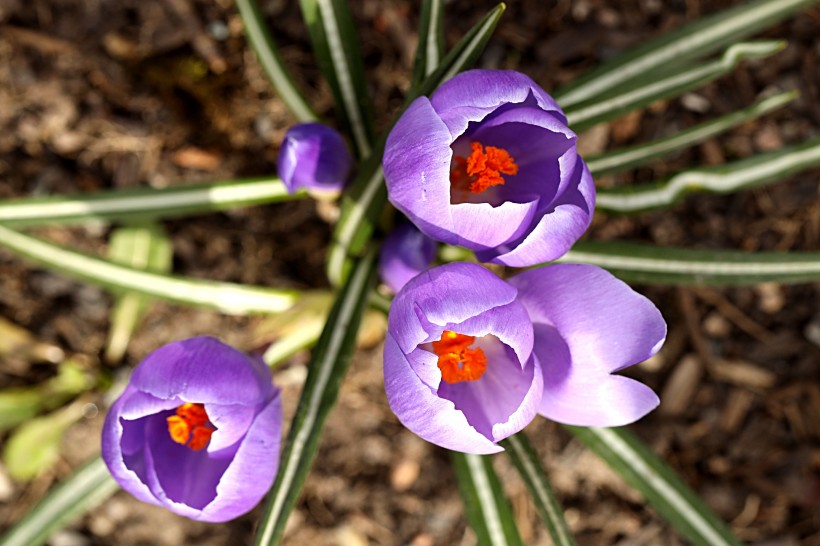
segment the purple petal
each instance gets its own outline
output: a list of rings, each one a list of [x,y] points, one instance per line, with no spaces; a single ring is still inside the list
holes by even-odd
[[[536,105],[542,109],[553,113],[557,119],[566,125],[566,119],[557,103],[539,86],[529,77],[519,72],[506,70],[477,70],[463,72],[443,84],[431,97],[432,106],[445,120],[453,139],[464,133],[470,122],[476,122],[484,119],[487,115],[505,104],[525,103],[531,97]]]
[[[257,416],[239,447],[230,465],[223,475],[217,487],[217,498],[203,510],[201,515],[195,518],[202,521],[220,522],[235,518],[249,511],[258,504],[271,487],[276,476],[279,464],[282,420],[281,400],[278,390],[276,394]]]
[[[500,447],[476,430],[467,420],[463,412],[457,410],[452,402],[438,397],[414,372],[407,359],[389,331],[385,340],[384,364],[385,388],[389,405],[400,421],[410,430],[427,441],[446,448],[467,453],[486,454],[502,451]]]
[[[451,214],[457,229],[458,240],[456,244],[475,250],[491,249],[518,237],[524,232],[531,223],[539,204],[538,199],[524,203],[505,202],[498,206],[494,207],[487,203],[464,203],[451,205]]]
[[[466,263],[451,263],[428,270],[409,281],[392,302],[388,320],[388,328],[403,352],[407,354],[420,344],[431,340],[419,317],[439,326],[462,323],[493,308],[506,305],[514,301],[516,297],[516,289],[479,265]]]
[[[126,465],[125,456],[132,458],[136,453],[141,461],[141,453],[144,443],[144,423],[123,420],[119,416],[120,410],[125,402],[125,397],[121,397],[109,409],[103,426],[101,451],[102,457],[115,480],[127,491],[141,501],[155,504],[159,504],[149,489],[145,477],[144,465]]]
[[[570,183],[568,188],[555,202],[552,209],[545,212],[533,229],[518,241],[487,251],[480,251],[476,253],[479,260],[488,261],[513,267],[525,267],[554,260],[565,254],[587,229],[592,221],[595,193],[593,180],[584,162],[579,158],[574,176],[575,182]]]
[[[433,240],[423,234],[411,224],[403,223],[395,228],[385,240],[383,245],[379,263],[379,273],[381,278],[394,293],[398,292],[408,281],[429,267],[435,257],[437,245]]]
[[[451,139],[446,127],[433,109],[427,97],[418,97],[401,117],[388,136],[383,159],[384,175],[390,202],[400,210],[420,229],[430,237],[451,244],[457,244],[458,238],[455,233],[450,211],[450,163],[452,158]]]
[[[131,384],[134,388],[161,399],[178,399],[186,402],[222,404],[256,405],[269,399],[273,392],[270,373],[262,362],[243,353],[211,337],[196,337],[167,344],[148,355],[133,372]]]
[[[615,426],[631,422],[643,416],[657,405],[658,399],[650,389],[633,380],[610,374],[648,358],[657,352],[665,339],[666,325],[659,311],[650,301],[604,270],[590,265],[562,264],[527,271],[512,278],[508,282],[519,289],[519,300],[527,309],[535,327],[534,354],[540,359],[544,374],[544,393],[538,413],[561,422],[586,426]]]
[[[543,391],[543,375],[537,359],[533,357],[523,367],[513,351],[497,340],[490,337],[476,340],[475,346],[483,350],[488,360],[487,370],[481,378],[474,381],[451,384],[446,382],[441,382],[437,393],[439,397],[452,401],[457,409],[463,412],[469,423],[479,432],[493,442],[499,441],[523,429],[536,415]]]
[[[346,183],[353,165],[353,160],[341,135],[333,129],[320,123],[313,122],[294,125],[289,129],[284,138],[277,161],[279,175],[291,194],[302,188],[323,192],[334,193],[340,191]]]

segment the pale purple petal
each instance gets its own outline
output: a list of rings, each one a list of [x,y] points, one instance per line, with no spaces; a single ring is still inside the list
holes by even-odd
[[[452,402],[439,397],[416,375],[392,335],[388,332],[385,343],[384,364],[385,388],[389,405],[400,421],[410,430],[425,440],[445,448],[467,453],[488,454],[503,451],[500,447],[479,432],[469,424],[463,412],[457,410]]]
[[[590,265],[562,264],[526,271],[508,281],[519,290],[519,301],[526,307],[534,324],[535,334],[534,352],[541,362],[544,374],[544,393],[538,413],[560,422],[586,426],[615,426],[634,421],[653,409],[659,401],[650,389],[633,380],[610,374],[648,358],[657,352],[665,338],[666,326],[660,313],[650,301],[604,270]]]
[[[475,347],[480,347],[484,352],[488,360],[487,370],[479,380],[452,384],[441,381],[437,393],[439,397],[452,401],[457,409],[463,412],[469,423],[479,432],[490,440],[496,442],[522,430],[536,416],[543,389],[543,377],[540,366],[536,358],[531,358],[523,367],[514,352],[494,338],[490,337],[476,341]]]
[[[515,267],[524,267],[537,263],[545,263],[556,259],[566,253],[590,225],[593,216],[595,193],[593,180],[584,162],[579,157],[574,177],[578,180],[570,186],[540,219],[532,230],[519,240],[492,250],[476,252],[477,256],[480,260]]]
[[[353,160],[341,135],[333,129],[320,123],[313,122],[294,125],[289,129],[284,138],[277,161],[279,175],[289,192],[294,193],[301,188],[331,193],[340,191],[346,183],[353,165]]]
[[[420,321],[419,317],[439,326],[463,322],[496,307],[507,305],[515,300],[517,292],[513,287],[479,265],[464,263],[451,263],[431,269],[419,275],[407,283],[393,301],[388,319],[388,328],[404,353],[408,353],[420,344],[429,341],[429,334]]]
[[[131,385],[136,389],[161,399],[179,399],[186,402],[226,404],[255,405],[270,398],[273,392],[270,374],[263,363],[211,337],[195,337],[166,345],[149,354],[134,371],[131,380]]]
[[[435,239],[452,244],[457,243],[457,235],[453,233],[453,225],[450,210],[450,185],[449,181],[452,152],[450,145],[452,141],[446,127],[435,112],[426,97],[419,97],[408,108],[393,128],[387,139],[383,161],[384,175],[390,202],[400,210],[423,232]]]
[[[217,487],[217,496],[202,512],[196,519],[215,522],[226,521],[237,517],[249,511],[258,504],[271,487],[278,471],[280,452],[282,414],[280,397],[278,393],[259,413],[241,443],[230,465],[223,475]]]
[[[463,72],[441,85],[430,99],[437,113],[447,117],[448,127],[454,139],[466,130],[469,123],[482,120],[490,113],[504,105],[525,103],[530,97],[542,109],[553,113],[556,118],[566,124],[566,119],[557,103],[530,78],[519,72],[507,70],[485,70],[477,69]]]
[[[403,223],[396,227],[388,236],[383,243],[379,263],[379,274],[382,280],[395,294],[411,279],[423,271],[428,269],[435,257],[437,245],[434,241],[422,233],[410,223]]]

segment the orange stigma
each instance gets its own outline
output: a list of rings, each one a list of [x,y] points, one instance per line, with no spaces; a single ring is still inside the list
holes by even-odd
[[[498,185],[503,185],[505,181],[501,174],[514,175],[518,174],[518,166],[508,151],[503,148],[491,146],[484,147],[478,142],[472,142],[471,147],[471,153],[466,159],[459,156],[454,157],[455,165],[450,174],[451,184],[458,189],[467,190],[476,194],[481,193],[490,187]]]
[[[203,405],[198,403],[186,403],[176,408],[176,414],[167,418],[169,434],[174,442],[184,445],[195,451],[203,450],[209,443],[212,434],[216,429],[211,423]]]
[[[469,336],[446,330],[442,334],[440,340],[432,343],[433,351],[438,357],[438,367],[441,371],[443,380],[448,383],[457,383],[465,381],[474,381],[480,379],[486,371],[487,365],[487,358],[481,348],[472,349],[468,348],[475,342],[475,336]]]

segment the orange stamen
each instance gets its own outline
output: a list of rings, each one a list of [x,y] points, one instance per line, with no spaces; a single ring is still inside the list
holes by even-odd
[[[478,194],[493,186],[502,185],[506,182],[500,174],[513,175],[518,174],[518,166],[508,151],[503,148],[491,146],[484,148],[480,142],[472,142],[471,147],[471,153],[466,159],[459,156],[454,157],[455,165],[450,174],[451,184],[457,188],[463,190],[469,189],[470,192]]]
[[[209,443],[211,436],[216,429],[211,423],[203,405],[198,403],[186,403],[176,408],[176,414],[167,418],[169,434],[174,442],[184,445],[195,451],[203,450]]]
[[[442,374],[442,380],[448,383],[458,383],[464,381],[474,381],[480,379],[486,370],[488,360],[481,348],[472,349],[468,348],[475,342],[475,336],[469,336],[446,330],[442,334],[440,340],[432,342],[433,352],[439,356],[437,364]]]

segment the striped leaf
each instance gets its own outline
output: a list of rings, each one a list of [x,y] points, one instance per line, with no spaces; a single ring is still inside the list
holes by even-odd
[[[820,252],[747,252],[732,250],[701,250],[667,247],[621,242],[579,242],[558,262],[585,263],[601,266],[626,281],[654,284],[688,284],[711,285],[729,284],[736,285],[768,282],[791,283],[820,281]]]
[[[599,96],[605,96],[614,88],[650,75],[658,69],[682,64],[715,52],[728,45],[733,44],[780,22],[802,9],[818,2],[818,0],[755,0],[689,24],[673,32],[664,34],[653,40],[648,41],[636,48],[621,55],[576,79],[565,88],[557,90],[553,95],[563,107],[570,107]]]
[[[416,88],[437,69],[444,52],[443,5],[445,0],[423,0],[421,9],[418,38],[411,88]]]
[[[150,271],[161,274],[167,274],[172,266],[173,245],[160,226],[156,224],[148,224],[140,226],[132,226],[120,228],[114,231],[110,237],[108,258],[115,263],[119,263],[134,269]],[[125,352],[132,335],[138,326],[151,301],[147,296],[131,292],[117,295],[111,317],[111,323],[104,358],[108,362],[118,362]]]
[[[87,511],[101,503],[117,491],[118,487],[101,458],[97,456],[67,478],[56,487],[0,539],[0,546],[39,546],[46,543],[50,535]]]
[[[492,466],[491,457],[455,452],[450,452],[457,478],[459,488],[470,524],[477,537],[479,546],[523,546],[509,503],[503,492],[498,478]]]
[[[327,262],[328,279],[335,285],[341,284],[348,273],[352,257],[361,255],[372,235],[376,219],[383,209],[386,201],[386,194],[381,163],[388,130],[378,140],[372,155],[361,167],[353,184],[342,200],[341,215],[328,251]],[[442,83],[459,72],[471,67],[483,50],[506,7],[503,3],[492,10],[467,33],[445,57],[436,71],[426,79],[416,92],[411,92],[406,99],[405,107],[409,105],[416,96],[429,94]],[[394,119],[390,127],[398,120],[401,111]]]
[[[654,159],[665,156],[694,145],[781,107],[797,98],[800,94],[796,91],[789,91],[765,98],[747,108],[701,124],[668,137],[655,140],[651,142],[621,149],[608,151],[602,154],[584,158],[593,175],[607,174],[626,170],[646,163]]]
[[[596,198],[596,208],[616,213],[633,213],[671,205],[685,194],[694,191],[703,191],[725,194],[781,181],[792,174],[820,165],[820,137],[809,140],[797,146],[784,148],[776,151],[758,154],[750,158],[716,167],[687,171],[674,176],[666,182],[631,186],[599,191]]]
[[[313,352],[308,368],[308,374],[287,439],[276,479],[266,504],[265,512],[258,527],[255,544],[259,546],[268,546],[278,544],[316,454],[320,437],[326,418],[335,404],[342,380],[350,363],[355,346],[356,336],[374,279],[375,267],[375,253],[371,252],[358,262],[331,311],[329,318]]]
[[[724,522],[685,484],[681,478],[644,444],[625,428],[588,428],[567,426],[568,430],[600,457],[629,484],[640,492],[651,506],[660,514],[683,536],[693,544],[716,546],[740,546],[741,542],[734,536]]]
[[[540,515],[545,524],[552,539],[554,546],[573,546],[575,543],[565,521],[563,514],[563,509],[555,496],[547,474],[525,434],[521,432],[500,442],[521,476],[523,481],[529,490]]]
[[[219,211],[233,208],[293,200],[305,196],[304,191],[290,196],[279,178],[253,179],[225,181],[206,184],[159,189],[147,188],[132,190],[117,190],[97,192],[74,196],[59,196],[40,198],[29,198],[0,201],[0,224],[13,227],[28,227],[53,224],[73,224],[91,221],[124,222],[183,216]]]
[[[63,275],[70,276],[117,292],[128,291],[174,302],[211,308],[230,314],[274,313],[289,309],[299,297],[299,292],[165,275],[132,268],[106,260],[86,255],[10,229],[0,225],[0,245],[36,263]]]
[[[371,154],[373,137],[371,106],[364,76],[363,58],[359,47],[356,33],[347,3],[343,0],[300,0],[301,9],[306,22],[318,63],[331,88],[345,124],[352,138],[355,150],[360,158],[366,158]]]
[[[268,29],[256,0],[235,0],[245,31],[248,41],[253,49],[260,64],[280,97],[296,118],[301,122],[317,121],[317,116],[305,98],[299,90],[285,66],[277,47]]]
[[[783,49],[787,43],[780,41],[761,41],[735,44],[728,48],[720,58],[712,62],[698,63],[679,71],[668,71],[662,75],[654,74],[625,88],[612,89],[604,98],[596,98],[564,108],[569,124],[574,130],[579,131],[601,122],[613,119],[629,111],[646,105],[654,101],[678,96],[690,90],[698,88],[711,81],[732,71],[742,60],[767,57]]]

